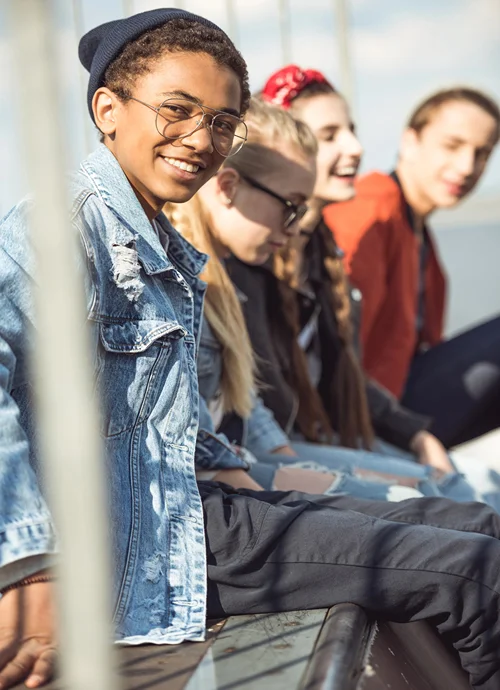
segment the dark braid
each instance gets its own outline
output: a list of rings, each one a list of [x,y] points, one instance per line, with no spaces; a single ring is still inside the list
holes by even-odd
[[[364,375],[354,348],[354,337],[351,314],[349,291],[343,264],[331,231],[322,221],[316,230],[320,236],[323,247],[324,265],[327,275],[327,287],[330,293],[337,326],[337,332],[341,345],[335,373],[332,383],[332,393],[338,416],[339,431],[342,445],[349,447],[356,447],[361,437],[365,448],[371,448],[374,440],[374,434],[366,396],[365,381]]]
[[[331,384],[331,405],[324,405],[320,395],[310,380],[306,355],[297,341],[300,330],[300,318],[297,294],[294,288],[298,258],[294,249],[288,248],[275,258],[274,271],[278,281],[282,313],[290,332],[292,368],[290,385],[297,391],[299,398],[299,407],[296,424],[307,439],[313,441],[330,440],[332,436],[332,421],[327,409],[336,411],[337,429],[342,446],[357,448],[360,440],[368,450],[373,446],[374,434],[365,389],[365,379],[354,348],[354,337],[351,319],[349,292],[343,265],[332,234],[322,221],[314,232],[319,234],[324,268],[324,286],[335,317],[340,348]]]
[[[289,332],[291,367],[284,375],[292,389],[297,392],[299,404],[296,419],[296,423],[300,431],[309,442],[333,442],[333,431],[330,421],[318,392],[311,382],[309,375],[306,355],[298,343],[298,339],[300,328],[299,307],[296,293],[286,280],[278,279],[279,311]]]

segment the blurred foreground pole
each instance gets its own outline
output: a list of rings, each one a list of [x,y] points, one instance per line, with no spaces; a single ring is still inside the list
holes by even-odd
[[[60,569],[60,640],[64,687],[70,690],[116,690],[117,685],[112,667],[109,547],[107,539],[108,523],[105,507],[105,485],[103,456],[99,439],[97,411],[92,403],[92,382],[82,276],[76,268],[77,240],[70,224],[66,206],[66,187],[63,166],[64,129],[59,119],[57,71],[53,51],[55,44],[50,15],[50,0],[11,0],[10,5],[14,31],[15,59],[21,102],[21,119],[26,167],[36,200],[31,219],[32,231],[31,235],[37,262],[37,282],[40,286],[36,293],[37,325],[34,350],[35,387],[42,454],[52,507],[63,553]]]
[[[337,29],[336,33],[338,48],[338,53],[340,77],[341,82],[340,89],[342,93],[349,105],[352,113],[355,107],[354,100],[354,81],[351,58],[349,40],[349,19],[348,4],[349,0],[333,0],[336,24]]]
[[[279,4],[279,12],[280,34],[281,40],[282,62],[282,67],[291,63],[291,26],[290,13],[289,0],[278,0]]]

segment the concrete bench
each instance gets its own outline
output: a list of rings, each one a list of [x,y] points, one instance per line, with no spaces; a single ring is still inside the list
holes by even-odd
[[[235,616],[223,621],[215,621],[209,626],[206,642],[167,646],[148,645],[117,648],[123,690],[355,690],[361,687],[365,690],[470,690],[470,686],[458,665],[430,628],[423,623],[402,624],[382,623],[376,636],[376,626],[358,606],[343,604],[329,609],[273,614]],[[47,690],[62,690],[61,684],[55,680]]]

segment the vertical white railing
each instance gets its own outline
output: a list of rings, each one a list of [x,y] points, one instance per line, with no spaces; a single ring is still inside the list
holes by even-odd
[[[36,199],[30,219],[32,242],[36,258],[38,287],[36,293],[37,331],[35,335],[34,360],[35,388],[42,454],[53,512],[61,543],[62,557],[58,572],[60,576],[60,641],[64,687],[70,690],[115,690],[117,686],[112,665],[110,613],[110,547],[107,539],[108,523],[105,507],[105,482],[103,456],[99,439],[97,410],[93,404],[92,382],[82,276],[76,270],[77,240],[69,222],[65,200],[66,188],[63,169],[64,128],[59,118],[57,68],[53,53],[55,42],[50,13],[51,0],[11,0],[10,5],[14,36],[25,161],[31,187]]]
[[[81,4],[83,0],[72,0],[73,25],[78,45],[78,41],[85,31],[84,30],[83,13]],[[81,100],[82,108],[85,109],[87,90],[87,80],[85,76],[85,72],[83,67],[79,66],[78,73],[79,87],[81,95]],[[85,149],[85,155],[89,155],[95,137],[92,139],[90,126],[86,117],[83,124],[84,143]]]
[[[290,13],[289,0],[278,0],[280,35],[282,59],[282,65],[288,65],[292,59],[291,36],[291,18]]]
[[[348,0],[333,0],[333,8],[335,13],[336,27],[336,37],[338,48],[338,56],[340,77],[341,91],[349,104],[352,111],[355,107],[354,99],[355,95],[353,71],[350,51],[349,30],[349,19]]]
[[[239,35],[238,26],[237,15],[234,4],[234,0],[225,0],[226,12],[228,28],[228,34],[237,47],[239,43]]]
[[[134,0],[122,0],[123,6],[123,15],[126,17],[131,15],[134,14],[135,10],[134,4]]]

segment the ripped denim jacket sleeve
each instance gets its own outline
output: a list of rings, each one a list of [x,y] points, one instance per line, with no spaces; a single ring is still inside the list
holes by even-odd
[[[24,202],[12,210],[0,223],[0,465],[0,588],[51,564],[56,550],[56,539],[50,513],[40,490],[36,472],[30,460],[30,442],[26,429],[31,425],[22,423],[26,408],[25,402],[30,391],[27,382],[28,349],[33,322],[33,311],[31,298],[32,272],[27,233],[26,213],[28,204]]]

